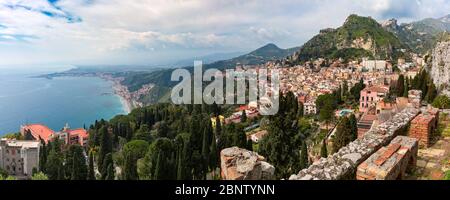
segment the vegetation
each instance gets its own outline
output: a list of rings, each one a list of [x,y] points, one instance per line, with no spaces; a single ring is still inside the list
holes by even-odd
[[[269,134],[260,141],[258,149],[259,149],[259,153],[267,158],[268,162],[276,166],[275,175],[278,178],[287,178],[292,174],[307,166],[307,156],[305,148],[306,143],[306,139],[310,134],[311,130],[307,129],[300,131],[299,126],[298,113],[301,109],[299,109],[299,105],[297,100],[292,92],[288,92],[285,96],[281,96],[279,102],[279,110],[277,114],[272,116],[268,116],[269,120],[268,130]],[[302,156],[301,152],[305,152]]]
[[[392,59],[394,60],[405,55],[399,50],[408,48],[393,34],[383,29],[380,24],[370,17],[362,17],[355,15],[350,15],[342,26],[336,29],[330,29],[324,30],[303,45],[298,54],[297,62],[320,58],[326,58],[333,59],[342,58],[346,60],[350,59],[355,60],[365,57],[380,59]],[[361,40],[364,42],[371,40],[372,43],[370,51],[359,48],[354,48],[352,45],[355,40]]]
[[[432,106],[436,108],[445,109],[450,109],[450,98],[444,95],[440,95],[436,97],[433,101]]]

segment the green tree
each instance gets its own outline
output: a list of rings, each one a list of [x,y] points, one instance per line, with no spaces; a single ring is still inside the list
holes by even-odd
[[[71,170],[70,180],[86,180],[87,178],[88,171],[86,163],[86,160],[83,152],[83,148],[79,145],[72,145],[69,147],[69,151],[66,163],[71,163],[72,166],[70,166],[66,169]],[[69,160],[72,162],[67,162]]]
[[[47,160],[45,168],[46,168],[46,172],[50,180],[63,180],[64,178],[63,161],[63,157],[61,153],[57,151],[54,148],[50,150]]]
[[[351,142],[352,135],[351,131],[352,132],[350,125],[350,120],[346,117],[344,117],[340,122],[336,128],[336,131],[334,136],[333,145],[333,153],[337,152],[339,149],[345,146],[349,143]]]
[[[100,145],[100,149],[98,155],[98,165],[100,170],[99,170],[102,175],[102,179],[106,177],[106,172],[108,165],[104,166],[103,162],[106,158],[106,155],[110,153],[112,153],[112,140],[109,132],[106,126],[102,126],[99,131],[101,134]]]
[[[149,144],[146,141],[142,140],[133,140],[124,145],[123,152],[122,151],[125,160],[124,169],[124,179],[127,180],[137,180],[139,179],[137,169],[137,163],[138,159],[143,158],[145,155],[148,149]]]
[[[400,74],[397,82],[396,93],[397,97],[399,97],[403,96],[405,88],[405,83],[404,85],[405,81],[404,76],[401,74]]]
[[[328,156],[327,146],[326,139],[324,139],[322,143],[321,150],[320,149],[320,154],[322,158],[327,158]]]
[[[90,150],[89,153],[89,162],[88,175],[87,179],[90,180],[96,180],[95,176],[94,161],[94,154],[92,150]]]
[[[309,166],[309,162],[308,153],[306,142],[304,142],[303,141],[301,150],[300,155],[300,169],[304,169],[308,167]]]
[[[356,140],[358,137],[358,132],[357,123],[358,123],[355,115],[353,114],[351,114],[349,118],[350,131],[349,140],[350,142]]]
[[[113,180],[115,176],[114,171],[114,165],[113,160],[112,153],[109,153],[105,155],[104,160],[102,163],[101,178],[103,180]]]
[[[246,123],[247,121],[247,117],[246,112],[247,111],[243,110],[241,116],[241,123]]]
[[[443,95],[441,95],[437,97],[433,100],[432,106],[436,108],[445,109],[450,109],[450,100],[447,96]]]

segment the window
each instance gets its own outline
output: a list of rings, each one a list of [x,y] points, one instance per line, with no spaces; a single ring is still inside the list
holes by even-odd
[[[9,154],[9,150],[7,148],[6,153],[7,154]]]

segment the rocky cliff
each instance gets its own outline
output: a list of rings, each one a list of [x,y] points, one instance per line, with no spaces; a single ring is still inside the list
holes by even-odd
[[[445,94],[450,97],[450,40],[444,40],[446,41],[438,42],[435,47],[432,52],[431,76],[435,84],[443,94]]]

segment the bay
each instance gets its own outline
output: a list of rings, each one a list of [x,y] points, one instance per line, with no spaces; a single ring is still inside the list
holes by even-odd
[[[120,100],[119,96],[115,95],[112,87],[112,83],[96,77],[60,77],[52,79],[40,78],[31,78],[31,76],[40,75],[35,73],[6,73],[0,73],[0,136],[12,132],[18,132],[22,124],[40,123],[46,125],[55,131],[61,129],[67,122],[71,128],[80,128],[84,126],[88,127],[97,120],[103,119],[108,120],[118,114],[125,114],[126,112]]]

